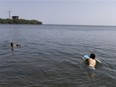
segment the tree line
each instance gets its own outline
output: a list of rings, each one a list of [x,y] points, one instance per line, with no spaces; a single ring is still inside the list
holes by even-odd
[[[0,18],[0,24],[42,24],[42,22],[36,20],[32,20],[20,19],[4,19]]]

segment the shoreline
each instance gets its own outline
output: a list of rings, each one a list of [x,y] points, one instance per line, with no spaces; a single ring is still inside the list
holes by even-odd
[[[27,24],[40,25],[43,23],[37,20],[33,20],[23,19],[4,19],[0,18],[0,24]]]

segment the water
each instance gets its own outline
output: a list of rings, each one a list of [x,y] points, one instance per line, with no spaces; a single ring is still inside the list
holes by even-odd
[[[116,50],[116,27],[100,26],[87,26],[65,25],[13,25],[0,25],[0,87],[115,87],[116,83]],[[88,51],[93,51],[95,52],[98,59],[102,61],[102,66],[97,67],[95,73],[91,73],[91,74],[85,69],[83,60],[82,58],[84,54],[89,54],[90,52]],[[10,42],[16,42],[22,45],[22,47],[20,48],[15,48],[14,51],[11,51],[10,44]]]

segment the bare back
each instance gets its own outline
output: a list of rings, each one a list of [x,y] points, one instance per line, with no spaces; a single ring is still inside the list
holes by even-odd
[[[96,63],[96,60],[91,58],[88,59],[89,64],[90,65],[88,66],[95,67]]]

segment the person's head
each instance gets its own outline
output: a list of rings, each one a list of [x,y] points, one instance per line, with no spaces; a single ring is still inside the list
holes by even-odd
[[[90,58],[95,59],[95,57],[96,57],[94,53],[91,53],[90,56]]]
[[[21,47],[21,45],[20,44],[16,44],[16,47]]]
[[[13,42],[11,42],[11,47],[13,47]]]

